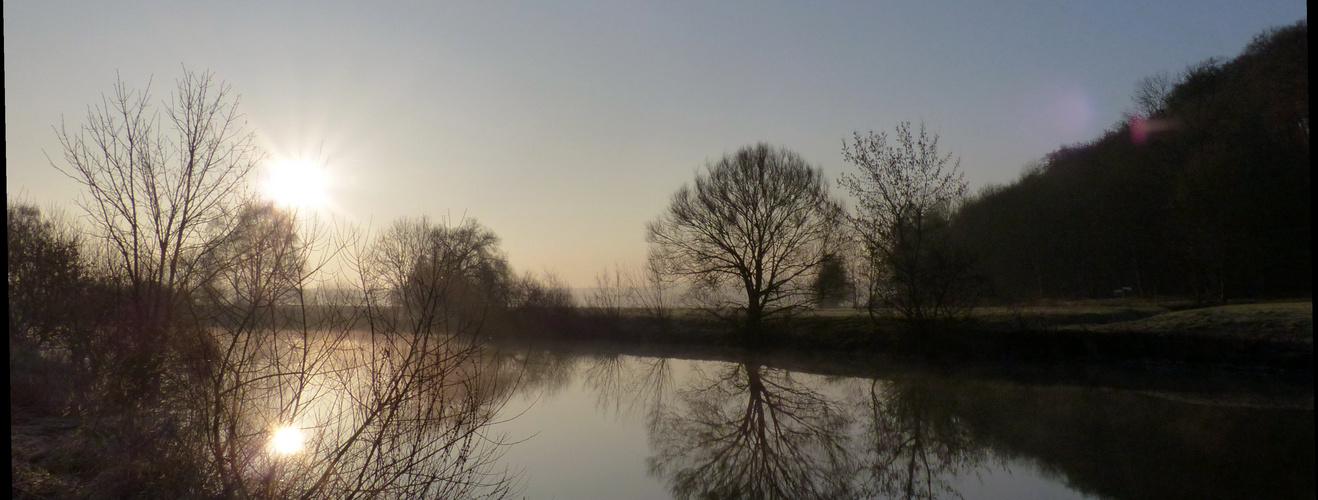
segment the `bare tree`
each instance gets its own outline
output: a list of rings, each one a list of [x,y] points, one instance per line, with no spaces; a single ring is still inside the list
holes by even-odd
[[[70,351],[74,360],[80,359],[87,346],[75,334],[78,328],[73,320],[81,317],[79,306],[85,307],[85,290],[90,282],[82,251],[83,238],[64,220],[44,214],[35,206],[10,199],[7,203],[7,282],[10,338],[33,342],[38,347]]]
[[[744,314],[744,324],[752,329],[769,318],[788,314],[810,303],[808,279],[836,244],[834,230],[843,210],[831,197],[821,171],[791,151],[762,143],[742,149],[707,166],[705,174],[697,174],[694,185],[685,185],[675,193],[665,213],[647,225],[647,240],[667,271],[715,297],[722,296],[723,286],[732,285],[741,291],[740,304],[714,298],[711,310],[726,318],[730,309]]]
[[[227,83],[217,81],[211,72],[196,73],[185,71],[170,99],[163,103],[163,114],[152,102],[150,85],[140,92],[131,90],[121,81],[117,82],[113,94],[88,111],[87,123],[74,133],[64,126],[56,130],[63,149],[63,165],[51,161],[53,167],[85,186],[88,197],[79,201],[94,228],[118,257],[116,264],[135,298],[150,301],[164,306],[187,285],[197,257],[211,240],[204,231],[214,225],[245,189],[244,179],[265,156],[254,144],[254,134],[247,130],[245,118],[238,110],[238,100]]]
[[[548,316],[560,318],[570,313],[576,306],[575,298],[567,282],[553,271],[546,270],[539,274],[528,271],[512,285],[511,299],[509,305],[516,313],[544,318]]]
[[[210,340],[185,332],[186,308],[200,283],[198,261],[217,240],[214,229],[234,221],[231,210],[246,194],[245,178],[263,158],[229,85],[216,80],[211,72],[196,73],[185,70],[168,100],[153,103],[150,84],[141,91],[131,90],[120,80],[98,106],[89,107],[86,123],[74,131],[63,124],[55,130],[62,147],[62,163],[50,158],[51,166],[83,185],[85,191],[77,203],[86,213],[94,241],[108,266],[106,282],[123,293],[109,320],[97,326],[96,371],[110,370],[96,375],[100,402],[117,406],[123,411],[169,392],[171,364],[186,349],[199,348]]]
[[[295,390],[276,399],[286,404],[279,418],[311,433],[304,453],[257,462],[270,498],[466,498],[507,496],[513,486],[510,475],[494,466],[502,443],[485,432],[511,393],[512,383],[484,358],[478,337],[488,305],[481,300],[473,307],[473,280],[479,281],[482,258],[495,258],[497,248],[480,248],[493,234],[471,222],[452,226],[423,219],[402,219],[370,244],[357,247],[350,257],[359,276],[354,300],[325,305],[318,336],[309,342],[293,343],[284,356],[292,356],[294,369],[282,369],[285,374],[297,374]]]
[[[896,144],[890,146],[885,133],[855,134],[853,144],[844,144],[843,158],[859,167],[860,173],[844,175],[839,182],[857,198],[858,206],[849,219],[867,254],[869,281],[869,308],[872,314],[892,312],[920,326],[933,320],[956,318],[966,313],[973,304],[975,282],[968,256],[951,241],[947,230],[953,211],[966,194],[966,182],[959,168],[960,160],[951,161],[951,153],[939,155],[937,135],[928,136],[922,123],[917,136],[912,134],[909,122],[897,126]]]
[[[214,312],[214,345],[191,363],[194,383],[185,385],[192,397],[187,408],[195,418],[195,442],[205,458],[204,467],[222,498],[387,498],[500,496],[508,492],[509,478],[491,465],[499,448],[497,440],[483,434],[511,387],[488,370],[473,339],[480,322],[468,320],[467,304],[453,290],[455,279],[417,279],[417,268],[455,270],[457,258],[427,259],[426,248],[409,247],[407,230],[421,225],[399,224],[368,247],[358,247],[355,256],[361,287],[356,295],[309,294],[307,288],[326,263],[353,242],[351,236],[334,238],[329,252],[314,251],[326,237],[323,226],[261,204],[245,211],[243,230],[230,236],[206,262],[217,269],[203,311]],[[293,453],[271,449],[272,436],[284,429],[300,430],[305,443]],[[401,301],[390,283],[409,288],[408,293],[434,300]],[[411,264],[390,267],[394,260]]]
[[[608,318],[615,319],[621,318],[624,309],[633,306],[635,292],[631,289],[631,273],[616,263],[611,274],[607,268],[596,275],[595,286],[587,300],[587,306]]]
[[[411,329],[457,331],[477,327],[491,310],[508,306],[514,293],[515,284],[511,269],[498,247],[499,239],[492,231],[469,218],[455,225],[444,221],[437,223],[426,217],[397,220],[378,241],[368,262],[372,267],[362,271],[374,279],[386,280],[378,285],[389,294],[388,303],[398,308],[400,321],[412,321]]]
[[[308,257],[302,248],[307,242],[301,240],[297,226],[299,222],[295,213],[279,209],[269,202],[249,202],[238,207],[237,213],[219,223],[214,240],[198,259],[199,289],[195,297],[213,323],[225,325],[274,319],[270,318],[224,317],[234,313],[245,314],[276,305],[296,292],[301,282]]]
[[[664,272],[662,260],[657,255],[650,255],[638,276],[634,274],[633,288],[636,292],[637,301],[644,314],[653,320],[662,328],[667,328],[672,317],[676,301],[672,276]]]
[[[1166,107],[1168,98],[1176,83],[1166,71],[1140,79],[1137,83],[1132,99],[1136,107],[1136,112],[1147,118],[1151,117],[1160,112]]]
[[[662,264],[653,254],[639,269],[615,264],[612,273],[606,269],[596,276],[596,287],[587,300],[587,305],[609,318],[621,318],[625,310],[633,310],[663,327],[671,316],[674,305],[672,276],[663,272]]]
[[[331,368],[337,352],[343,348],[355,317],[348,311],[325,307],[308,298],[307,288],[334,252],[312,259],[314,245],[327,237],[326,228],[314,221],[299,220],[297,213],[281,210],[268,203],[244,204],[232,218],[215,223],[221,235],[199,259],[200,281],[193,308],[195,331],[188,337],[198,339],[199,348],[187,350],[177,369],[185,377],[184,392],[189,396],[182,411],[196,418],[196,438],[205,460],[205,469],[224,497],[272,497],[276,490],[270,480],[278,474],[266,445],[273,431],[303,419],[311,407],[322,404],[318,381]]]

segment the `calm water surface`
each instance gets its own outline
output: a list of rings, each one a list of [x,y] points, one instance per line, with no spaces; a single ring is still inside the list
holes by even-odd
[[[1004,382],[915,375],[888,375],[881,379],[813,375],[775,368],[748,358],[738,362],[531,352],[514,355],[526,366],[521,383],[491,433],[514,443],[504,448],[501,463],[521,473],[522,494],[529,499],[654,498],[951,498],[982,499],[1055,498],[1313,498],[1315,493],[1312,393],[1308,398],[1252,398],[1248,394],[1212,395]]]

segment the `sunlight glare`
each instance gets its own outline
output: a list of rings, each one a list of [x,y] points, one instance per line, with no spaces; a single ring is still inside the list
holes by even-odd
[[[328,200],[326,192],[329,182],[326,172],[313,162],[306,160],[281,160],[270,163],[262,182],[262,190],[267,198],[280,205],[291,207],[317,209],[325,205]]]
[[[274,432],[270,442],[270,446],[272,450],[280,454],[291,454],[297,452],[302,448],[302,442],[303,438],[301,433],[297,428],[291,427],[283,427],[278,429]]]

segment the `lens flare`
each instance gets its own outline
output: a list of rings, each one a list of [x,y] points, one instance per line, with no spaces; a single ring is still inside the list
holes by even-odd
[[[1053,129],[1068,135],[1084,134],[1092,124],[1095,112],[1092,100],[1084,90],[1079,88],[1065,88],[1054,91],[1053,95],[1047,97],[1049,122]]]
[[[1132,142],[1137,145],[1142,145],[1147,142],[1152,134],[1166,131],[1174,129],[1177,123],[1173,120],[1150,119],[1137,114],[1131,116],[1129,125],[1131,138]]]

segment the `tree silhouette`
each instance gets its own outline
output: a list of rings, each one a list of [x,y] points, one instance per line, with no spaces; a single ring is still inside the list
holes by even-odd
[[[207,227],[221,221],[226,209],[238,203],[246,177],[264,157],[254,144],[255,135],[246,129],[245,116],[238,111],[238,100],[227,83],[216,81],[212,73],[185,72],[164,109],[163,123],[151,100],[150,84],[141,92],[129,90],[122,81],[116,83],[113,95],[88,112],[87,123],[74,133],[63,127],[56,130],[63,149],[63,165],[52,161],[52,166],[84,186],[87,197],[79,201],[95,231],[115,255],[116,275],[125,280],[136,305],[149,308],[148,315],[168,306],[193,283],[194,261],[212,240],[206,233]]]
[[[113,94],[88,111],[87,122],[75,132],[62,125],[55,131],[63,149],[62,162],[50,161],[53,167],[83,185],[84,195],[78,201],[93,232],[95,245],[109,255],[107,279],[126,292],[102,336],[107,342],[100,347],[117,373],[107,390],[119,393],[104,400],[132,405],[137,398],[152,398],[165,390],[168,357],[162,353],[200,347],[210,340],[179,331],[179,325],[187,321],[185,309],[200,284],[198,260],[217,240],[212,231],[230,221],[227,215],[243,198],[246,177],[263,158],[229,85],[216,80],[212,73],[185,72],[161,110],[152,101],[150,84],[142,92],[130,90],[122,81],[116,83]]]
[[[499,239],[493,232],[470,219],[455,225],[434,222],[425,216],[417,219],[402,218],[396,221],[376,243],[366,273],[385,280],[380,286],[389,294],[389,303],[398,306],[399,319],[416,323],[409,328],[461,331],[482,322],[490,311],[509,306],[515,286],[511,269],[498,247]]]
[[[798,154],[762,143],[744,148],[707,166],[705,173],[698,174],[693,185],[685,185],[674,194],[665,213],[647,225],[647,240],[666,270],[709,294],[712,310],[727,318],[734,311],[744,316],[744,325],[753,329],[767,319],[792,313],[811,302],[808,279],[837,243],[834,232],[842,213],[839,205],[830,196],[820,170],[809,165]],[[725,285],[735,286],[742,293],[739,302],[720,300]]]
[[[844,145],[844,157],[859,168],[859,173],[845,174],[839,181],[859,200],[855,212],[849,219],[866,251],[870,270],[870,314],[894,313],[919,327],[934,321],[963,317],[974,304],[976,282],[968,254],[952,240],[948,228],[954,211],[967,189],[963,174],[959,170],[959,160],[951,162],[951,153],[943,155],[938,151],[938,135],[929,136],[921,123],[918,135],[913,135],[909,122],[896,127],[896,145],[889,145],[886,133],[855,134],[853,143]]]
[[[7,280],[10,338],[32,342],[41,348],[69,349],[74,359],[82,359],[89,347],[85,338],[77,338],[77,333],[86,326],[73,321],[79,311],[88,307],[84,296],[92,281],[85,265],[81,237],[72,228],[62,224],[58,219],[43,215],[37,207],[8,200],[7,205]]]
[[[827,254],[819,266],[819,270],[811,286],[816,302],[820,307],[828,308],[837,307],[844,301],[852,297],[854,285],[842,259],[838,254]]]

